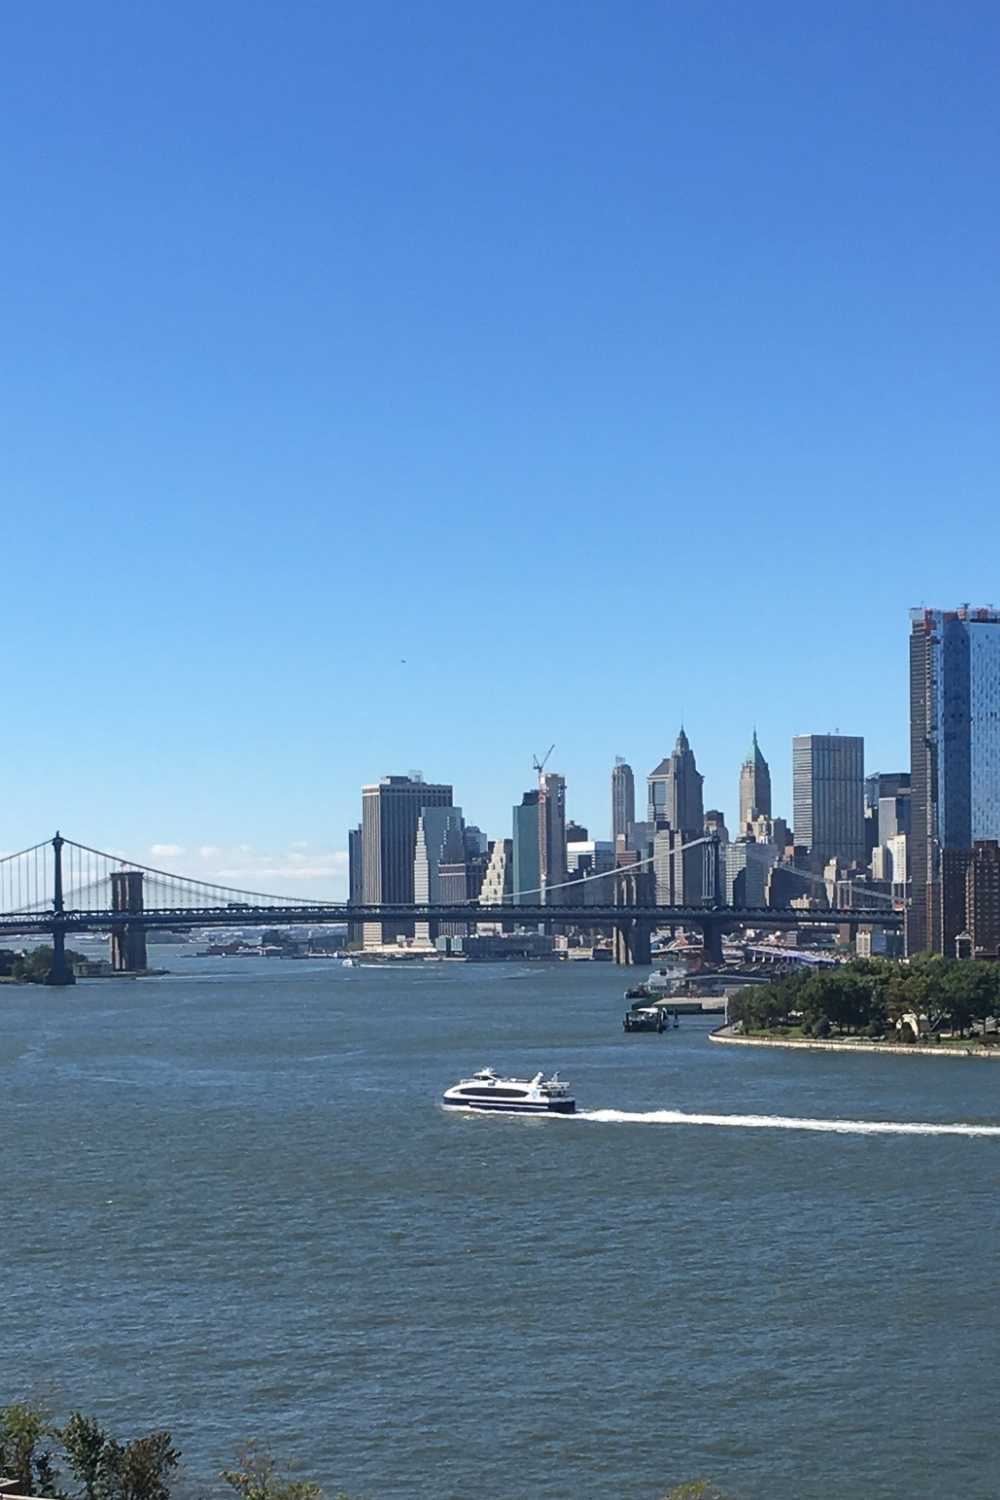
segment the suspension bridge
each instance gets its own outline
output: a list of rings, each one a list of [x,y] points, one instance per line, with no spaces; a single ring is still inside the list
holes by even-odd
[[[659,905],[651,900],[637,870],[647,862],[562,883],[551,901],[526,902],[520,892],[516,904],[452,903],[364,904],[318,900],[299,902],[287,896],[248,891],[153,868],[57,835],[0,860],[0,944],[6,935],[48,934],[54,955],[46,982],[55,985],[73,984],[75,978],[66,957],[66,935],[95,931],[110,933],[112,967],[119,972],[138,972],[147,968],[147,934],[153,930],[235,926],[427,921],[466,924],[493,923],[513,917],[521,924],[578,923],[613,929],[616,961],[625,964],[650,962],[650,935],[655,928],[681,926],[701,929],[707,956],[721,957],[722,932],[735,927],[874,926],[898,930],[904,921],[901,911],[863,907],[818,909]],[[573,891],[597,880],[610,897],[599,902],[574,900]]]

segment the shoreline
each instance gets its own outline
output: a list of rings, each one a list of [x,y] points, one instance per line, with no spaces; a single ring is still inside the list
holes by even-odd
[[[861,1052],[883,1056],[918,1056],[938,1058],[977,1058],[987,1060],[1000,1059],[1000,1049],[983,1048],[972,1045],[964,1048],[957,1047],[929,1046],[918,1044],[889,1044],[860,1039],[856,1041],[829,1041],[821,1039],[802,1039],[751,1037],[734,1034],[730,1026],[722,1026],[712,1031],[708,1038],[713,1042],[730,1045],[801,1050],[816,1050],[853,1053]]]

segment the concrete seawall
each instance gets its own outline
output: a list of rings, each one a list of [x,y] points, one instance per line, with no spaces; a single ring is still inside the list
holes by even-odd
[[[888,1044],[869,1041],[831,1041],[807,1039],[769,1038],[750,1037],[734,1034],[731,1027],[723,1026],[710,1032],[710,1041],[740,1046],[851,1053],[865,1053],[896,1057],[918,1056],[938,1058],[975,1058],[987,1060],[1000,1060],[1000,1048],[984,1048],[973,1045],[965,1047]]]

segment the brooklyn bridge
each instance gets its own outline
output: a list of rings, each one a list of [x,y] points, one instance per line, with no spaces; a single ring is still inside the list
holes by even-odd
[[[842,926],[899,929],[904,918],[898,909],[776,907],[668,906],[640,899],[644,889],[629,870],[569,881],[559,892],[559,904],[484,904],[474,900],[461,903],[361,904],[330,900],[297,901],[287,896],[248,891],[149,867],[57,835],[0,860],[0,936],[42,934],[50,937],[54,956],[46,982],[56,985],[72,984],[75,978],[66,957],[66,936],[86,932],[110,933],[112,968],[122,972],[146,969],[147,934],[156,930],[259,925],[336,924],[403,920],[474,924],[514,920],[525,925],[577,924],[612,930],[616,961],[625,964],[650,962],[650,935],[656,929],[682,927],[701,931],[707,957],[720,958],[723,932],[738,928]],[[573,888],[595,880],[603,881],[609,899],[583,901]]]

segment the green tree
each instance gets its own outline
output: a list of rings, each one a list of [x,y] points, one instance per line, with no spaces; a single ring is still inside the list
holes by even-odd
[[[43,983],[52,965],[53,959],[53,950],[51,946],[42,945],[15,959],[11,971],[13,977],[29,983]],[[71,967],[75,963],[84,961],[85,955],[66,948],[65,953],[67,964]]]
[[[109,1500],[169,1500],[171,1478],[179,1463],[180,1454],[173,1448],[171,1432],[158,1430],[123,1445],[111,1439],[105,1446],[100,1467],[99,1494]]]
[[[235,1469],[221,1471],[219,1477],[232,1487],[243,1500],[323,1500],[324,1493],[319,1485],[309,1480],[297,1479],[280,1472],[274,1459],[255,1442],[247,1442],[238,1450]],[[333,1500],[348,1500],[342,1491]]]
[[[75,1411],[58,1434],[71,1473],[81,1487],[82,1496],[87,1500],[102,1500],[108,1489],[109,1462],[115,1443],[93,1418]]]
[[[24,1401],[0,1407],[0,1471],[16,1482],[18,1493],[44,1497],[57,1497],[59,1492],[53,1452],[47,1441],[52,1434],[47,1414],[40,1408]]]

